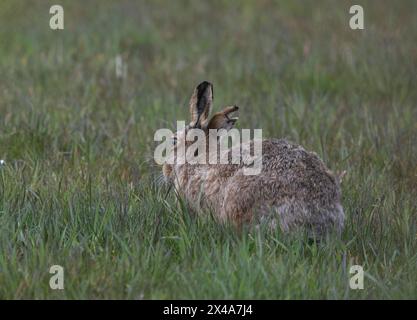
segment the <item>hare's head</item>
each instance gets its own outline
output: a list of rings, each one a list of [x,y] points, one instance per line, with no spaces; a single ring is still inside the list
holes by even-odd
[[[231,117],[232,113],[238,110],[238,106],[233,106],[225,107],[223,111],[216,113],[210,118],[209,117],[213,102],[213,85],[205,80],[195,88],[190,100],[189,106],[191,121],[184,129],[176,132],[172,138],[174,145],[168,157],[169,160],[163,166],[163,173],[166,179],[173,178],[176,168],[187,163],[186,158],[186,154],[191,151],[196,157],[198,150],[195,140],[190,139],[191,133],[194,138],[203,136],[207,140],[208,135],[214,131],[222,129],[229,130],[233,127],[237,120],[237,117]],[[208,142],[204,145],[208,146]]]

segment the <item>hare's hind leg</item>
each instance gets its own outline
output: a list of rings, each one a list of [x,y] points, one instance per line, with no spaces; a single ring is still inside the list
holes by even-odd
[[[338,204],[328,208],[319,208],[313,207],[297,202],[285,203],[279,206],[276,206],[275,209],[279,217],[280,226],[283,231],[287,233],[288,232],[302,231],[307,233],[308,238],[315,239],[319,239],[324,237],[329,234],[333,233],[340,235],[341,231],[343,228],[344,216],[342,207]]]

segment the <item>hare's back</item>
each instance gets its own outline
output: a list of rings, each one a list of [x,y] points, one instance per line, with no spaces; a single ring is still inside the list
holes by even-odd
[[[301,197],[308,201],[313,201],[330,202],[339,201],[340,195],[340,188],[337,179],[333,174],[325,165],[316,153],[305,150],[302,146],[295,144],[284,139],[269,139],[262,142],[262,156],[263,172],[264,176],[277,180],[284,189],[298,197]]]

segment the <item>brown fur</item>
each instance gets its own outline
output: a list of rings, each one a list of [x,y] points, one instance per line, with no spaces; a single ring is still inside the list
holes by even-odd
[[[334,231],[340,233],[344,224],[344,216],[343,209],[340,203],[341,192],[338,180],[315,153],[307,151],[302,147],[283,139],[264,139],[262,143],[262,170],[260,174],[251,176],[243,174],[244,162],[240,160],[240,164],[218,164],[214,165],[184,164],[164,165],[163,170],[165,176],[174,183],[180,194],[184,196],[195,211],[199,212],[203,209],[210,209],[223,221],[231,221],[238,225],[259,221],[268,218],[272,225],[278,225],[285,232],[302,229],[307,231],[310,236],[319,237]],[[200,96],[212,97],[212,85],[204,81],[195,91],[190,103],[193,127],[200,127],[208,133],[208,129],[230,129],[237,119],[230,118],[230,114],[236,111],[238,107],[228,107],[222,112],[216,113],[210,121],[208,118],[212,101],[205,99],[197,111],[198,100],[196,92],[200,91]],[[242,148],[248,148],[253,149],[253,141],[242,144]],[[177,145],[176,148],[187,148],[191,142],[186,142],[185,145]],[[176,134],[185,135],[187,130]],[[202,104],[206,105],[203,110]]]

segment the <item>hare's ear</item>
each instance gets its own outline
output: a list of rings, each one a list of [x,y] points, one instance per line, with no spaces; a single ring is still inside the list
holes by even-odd
[[[231,117],[233,112],[234,113],[239,109],[238,106],[229,106],[231,107],[226,107],[224,110],[213,115],[213,116],[210,120],[207,126],[207,129],[223,129],[230,130],[234,125],[238,119],[238,117]]]
[[[190,108],[191,120],[190,127],[194,128],[195,127],[200,127],[207,121],[210,111],[212,107],[213,99],[213,85],[206,80],[198,85],[195,89],[193,94],[190,100]]]

